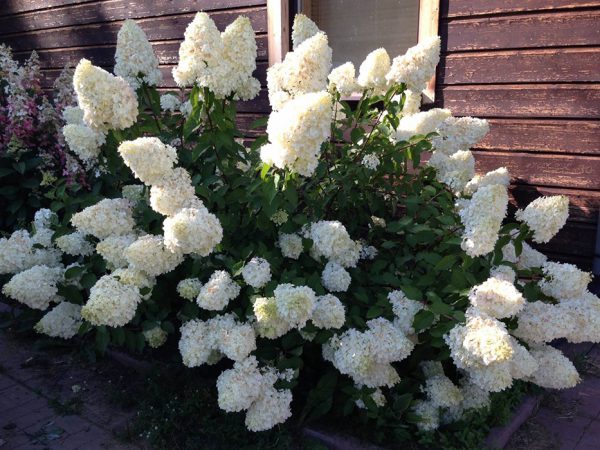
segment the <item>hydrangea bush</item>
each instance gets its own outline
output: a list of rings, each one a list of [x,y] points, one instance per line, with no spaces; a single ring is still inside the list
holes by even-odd
[[[216,365],[221,372],[216,381],[219,405],[224,411],[244,413],[249,431],[267,430],[296,414],[302,420],[331,414],[363,414],[380,426],[390,425],[398,437],[413,427],[425,433],[489,406],[490,394],[506,391],[517,379],[558,390],[576,385],[580,378],[572,363],[548,342],[561,337],[573,342],[600,341],[600,299],[586,290],[591,276],[572,265],[551,262],[527,243],[547,242],[561,229],[568,217],[567,197],[541,197],[516,214],[516,222],[506,219],[510,176],[504,167],[485,174],[475,174],[473,154],[468,150],[488,133],[487,121],[468,117],[456,118],[443,108],[420,112],[420,94],[439,61],[440,38],[432,38],[392,59],[383,48],[371,52],[356,72],[351,62],[332,69],[327,36],[303,15],[295,18],[292,52],[268,70],[269,99],[273,110],[266,124],[267,133],[248,144],[236,126],[236,101],[255,98],[261,86],[254,77],[256,45],[249,19],[240,16],[221,33],[206,13],[198,13],[187,28],[173,75],[182,90],[159,95],[157,60],[140,27],[127,20],[118,36],[115,76],[83,59],[75,70],[74,83],[79,109],[71,109],[64,134],[70,149],[88,164],[101,168],[117,195],[98,194],[96,200],[73,215],[40,210],[30,230],[20,230],[0,242],[0,274],[14,274],[2,289],[5,296],[46,313],[35,329],[52,337],[92,339],[101,353],[109,346],[124,346],[133,351],[172,345],[186,367]],[[343,100],[351,93],[361,94],[356,103]]]
[[[72,69],[65,68],[54,82],[53,96],[43,92],[41,83],[42,76],[36,51],[22,64],[15,60],[9,47],[0,44],[0,183],[0,208],[3,213],[0,217],[0,230],[12,230],[27,224],[33,217],[35,211],[58,200],[65,204],[64,193],[69,190],[71,195],[76,195],[83,188],[89,188],[88,181],[89,177],[80,159],[68,150],[61,130],[76,102],[72,85]],[[56,202],[54,209],[61,209]]]

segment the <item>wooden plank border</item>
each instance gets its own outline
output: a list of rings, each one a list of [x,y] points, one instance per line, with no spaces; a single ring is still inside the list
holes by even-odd
[[[268,45],[268,56],[269,66],[282,61],[289,49],[290,34],[289,23],[289,0],[267,0]]]
[[[420,0],[419,13],[418,42],[421,42],[432,36],[438,36],[439,32],[440,0]],[[423,104],[433,104],[435,100],[436,75],[434,74],[429,81],[426,88],[422,93],[423,100]]]

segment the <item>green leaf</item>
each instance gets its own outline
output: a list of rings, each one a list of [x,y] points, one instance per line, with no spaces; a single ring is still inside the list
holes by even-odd
[[[445,255],[440,261],[435,264],[434,269],[440,271],[446,270],[453,266],[454,265],[456,261],[456,257],[453,255]]]
[[[415,316],[413,322],[413,328],[418,332],[427,328],[433,323],[435,319],[435,315],[431,311],[427,310],[420,310]]]
[[[87,273],[81,277],[80,283],[83,288],[90,289],[94,286],[97,281],[97,276],[92,273]]]
[[[106,326],[99,326],[96,330],[95,345],[97,350],[100,354],[104,354],[110,342],[110,334]]]
[[[75,266],[70,268],[65,271],[64,276],[67,279],[77,278],[79,276],[83,273],[85,272],[86,268],[82,266]]]

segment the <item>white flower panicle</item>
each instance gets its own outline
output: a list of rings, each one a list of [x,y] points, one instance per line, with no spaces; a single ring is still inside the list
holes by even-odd
[[[181,104],[181,100],[175,95],[171,94],[165,94],[160,96],[160,106],[163,111],[167,112],[167,111],[172,113],[176,112],[179,108]]]
[[[294,51],[288,52],[283,62],[275,64],[268,69],[267,80],[270,104],[275,111],[282,109],[291,100],[304,94],[320,92],[327,90],[327,78],[331,68],[331,61],[332,51],[328,44],[327,36],[323,33],[318,33],[302,42]],[[330,111],[328,120],[332,115]]]
[[[110,236],[131,234],[135,225],[135,221],[133,217],[133,209],[130,201],[122,198],[104,199],[97,203],[73,215],[71,219],[71,224],[81,233],[91,235],[100,239],[104,239]]]
[[[220,84],[221,89],[214,89],[215,93],[225,97],[231,93],[236,92],[238,98],[242,100],[249,100],[256,97],[260,89],[260,82],[251,75],[256,69],[257,46],[255,38],[255,34],[249,18],[242,16],[238,16],[225,30],[221,35],[224,47],[224,53],[221,66],[223,71],[227,69],[227,72],[221,72]]]
[[[361,162],[361,164],[365,167],[370,170],[375,170],[379,167],[380,163],[379,159],[375,154],[371,153],[364,156]]]
[[[527,379],[542,387],[553,389],[565,389],[574,387],[581,381],[578,373],[572,362],[559,350],[548,345],[541,345],[531,348],[531,354],[535,359],[538,365],[538,369]]]
[[[419,429],[426,432],[436,430],[440,425],[439,408],[435,405],[430,402],[426,401],[418,401],[414,403],[412,408],[412,412],[420,418],[420,421],[416,424]]]
[[[69,339],[73,337],[77,334],[80,327],[83,322],[81,316],[81,306],[71,303],[65,301],[60,303],[42,317],[42,318],[34,327],[35,331],[53,337],[65,339]]]
[[[282,318],[288,323],[291,328],[303,328],[306,323],[310,318],[316,301],[316,296],[313,290],[306,286],[297,286],[287,283],[278,285],[274,291],[274,296],[278,314]]]
[[[355,267],[359,258],[360,248],[360,244],[352,240],[345,227],[338,221],[319,221],[310,225],[310,237],[313,242],[312,252],[315,257],[324,257],[330,261],[336,262],[343,267]]]
[[[255,357],[251,356],[244,360],[236,362],[233,368],[225,371],[218,377],[217,384],[219,408],[229,412],[236,412],[247,410],[245,423],[250,431],[263,431],[271,428],[277,424],[283,422],[291,416],[290,404],[292,400],[291,390],[277,390],[274,385],[278,378],[276,371],[271,367],[259,368]]]
[[[303,42],[315,35],[321,31],[315,23],[304,14],[296,14],[294,18],[292,29],[292,41],[294,50]]]
[[[441,182],[447,184],[453,191],[458,192],[462,191],[466,186],[469,181],[475,174],[475,161],[471,151],[458,151],[449,156],[436,150],[432,154],[427,165],[434,167],[437,172],[436,178]]]
[[[303,247],[302,238],[296,234],[280,233],[279,236],[278,243],[277,243],[284,257],[294,259],[298,259],[300,255],[303,251]]]
[[[409,299],[408,299],[404,293],[398,289],[389,293],[387,297],[391,304],[393,312],[396,317],[393,324],[398,327],[404,334],[411,335],[415,333],[413,326],[413,321],[416,314],[425,307],[421,302]]]
[[[77,106],[68,106],[63,109],[62,116],[66,124],[83,124],[83,116],[84,114],[82,109]]]
[[[350,274],[339,264],[333,261],[329,261],[326,265],[320,277],[324,288],[331,292],[346,292],[350,286],[351,280]]]
[[[271,273],[270,266],[267,260],[263,258],[254,257],[245,265],[242,271],[242,277],[247,284],[257,289],[258,289],[266,285],[271,279]]]
[[[200,201],[196,201],[193,207],[182,208],[173,216],[166,218],[163,223],[165,245],[173,252],[188,253],[194,253],[204,256],[208,256],[221,241],[223,236],[223,230],[220,222],[216,216],[208,211]]]
[[[158,61],[151,45],[144,31],[132,20],[127,19],[124,23],[118,33],[117,38],[117,46],[115,56],[115,63],[114,70],[115,74],[123,78],[135,89],[139,88],[142,82],[150,86],[158,86],[162,80],[162,75],[158,66]]]
[[[94,246],[85,239],[85,235],[79,232],[75,232],[58,237],[55,242],[58,248],[65,253],[72,256],[90,256],[94,251]]]
[[[134,204],[144,199],[144,185],[138,184],[129,184],[131,185],[126,185],[122,187],[121,191],[122,193],[122,197],[134,203]]]
[[[35,248],[36,240],[35,235],[32,237],[27,230],[17,230],[10,235],[9,238],[0,238],[0,274],[18,273],[37,265],[43,265],[53,267],[60,266],[61,253],[55,249],[51,248]],[[36,228],[41,231],[47,229],[36,225]]]
[[[555,339],[566,337],[572,334],[575,328],[576,324],[572,315],[567,313],[567,308],[560,304],[556,305],[551,304],[540,301],[526,303],[518,316],[518,327],[512,331],[512,334],[528,343],[542,343],[549,342]]]
[[[438,374],[427,378],[425,385],[422,389],[426,395],[429,402],[435,406],[441,408],[449,408],[459,406],[463,399],[463,395],[459,387],[455,385],[449,378],[442,374]]]
[[[96,246],[96,252],[101,255],[108,264],[109,268],[114,269],[126,266],[128,263],[124,253],[128,246],[137,240],[138,235],[133,234],[117,235],[112,235],[100,241]]]
[[[146,341],[151,348],[158,348],[162,346],[166,342],[168,337],[168,333],[159,326],[154,327],[154,328],[144,331],[143,334]]]
[[[207,321],[202,321],[197,319],[186,322],[181,328],[181,337],[179,343],[179,348],[184,364],[188,367],[195,367],[216,362],[213,358],[214,353],[222,354],[235,361],[243,361],[250,353],[256,349],[256,340],[253,328],[250,324],[238,322],[233,314],[225,315],[217,316]]]
[[[463,234],[463,241],[461,245],[462,249],[470,256],[480,256],[485,255],[493,251],[502,222],[507,212],[508,196],[506,187],[501,185],[490,185],[478,189],[470,200],[466,200],[459,212],[461,221],[465,228]]]
[[[478,285],[471,289],[469,296],[470,304],[490,316],[498,319],[511,317],[517,314],[524,306],[525,300],[521,293],[515,287],[511,282],[506,281],[491,277],[483,283]]]
[[[332,70],[328,77],[329,82],[328,87],[329,91],[332,92],[336,90],[343,96],[349,96],[359,89],[355,76],[355,68],[352,62],[346,62]]]
[[[158,138],[152,137],[142,137],[131,141],[125,141],[119,145],[118,150],[125,163],[132,171],[135,176],[147,185],[160,184],[165,178],[171,174],[173,166],[177,161],[177,154],[176,149],[168,145],[163,144]]]
[[[530,203],[524,210],[518,210],[515,215],[516,219],[527,224],[533,232],[533,240],[538,243],[545,243],[555,236],[558,232],[566,223],[569,213],[568,209],[569,203],[568,197],[562,195],[557,196],[545,197],[538,198]]]
[[[261,297],[254,300],[253,309],[255,318],[256,318],[255,328],[258,335],[270,339],[275,339],[282,336],[292,329],[292,327],[280,314],[277,306],[277,302],[274,297]]]
[[[490,277],[497,278],[495,279],[506,281],[513,285],[517,277],[516,272],[510,267],[506,265],[501,265],[499,266],[495,266],[490,269]]]
[[[405,100],[402,111],[403,116],[409,116],[417,113],[420,111],[422,96],[420,92],[415,92],[409,89],[404,92],[405,96]],[[399,96],[395,96],[394,98],[395,102],[400,100]]]
[[[552,262],[545,262],[542,267],[545,278],[539,281],[539,286],[543,293],[556,299],[561,300],[575,299],[581,297],[587,289],[588,284],[592,281],[591,273],[582,271],[572,264]]]
[[[328,294],[326,295],[317,297],[313,312],[311,318],[313,324],[319,328],[327,329],[340,328],[345,324],[345,309],[341,301],[333,295]]]
[[[448,109],[442,109],[436,108],[430,110],[402,117],[396,130],[394,138],[396,142],[401,141],[405,141],[416,135],[426,135],[430,133],[435,132],[438,128],[451,114]]]
[[[256,67],[256,56],[257,48],[253,31],[249,18],[242,16],[237,17],[235,21],[226,27],[224,32],[220,33],[211,18],[205,12],[196,13],[195,19],[188,25],[184,34],[184,41],[179,48],[179,63],[173,70],[173,75],[177,85],[184,87],[196,83],[200,86],[209,88],[218,98],[224,98],[233,93],[240,99],[248,100],[256,96],[260,88],[259,81],[253,78],[252,74]]]
[[[357,78],[357,83],[364,89],[373,89],[375,95],[380,94],[386,91],[387,85],[386,75],[388,74],[391,66],[390,58],[387,52],[384,48],[380,48],[369,53],[359,68],[359,74]]]
[[[274,165],[279,168],[287,168],[302,175],[307,177],[312,175],[317,167],[322,143],[330,138],[330,122],[332,111],[331,97],[325,92],[316,92],[302,95],[290,101],[279,111],[272,112],[268,120],[267,131],[270,143],[262,146],[260,155],[263,162]]]
[[[190,301],[195,301],[199,295],[202,285],[201,281],[197,278],[189,278],[179,281],[177,287],[177,293],[183,298]]]
[[[132,320],[136,313],[137,307],[142,300],[139,290],[136,286],[122,283],[115,277],[111,275],[105,275],[99,279],[91,289],[89,298],[87,302],[83,307],[81,311],[82,317],[93,325],[98,326],[104,325],[112,327],[117,327],[124,326]]]
[[[522,251],[518,258],[516,262],[518,269],[525,269],[538,268],[543,266],[547,262],[547,257],[540,252],[534,249],[528,244],[525,242],[523,242],[522,247]]]
[[[371,388],[386,386],[390,387],[396,384],[399,380],[398,374],[390,363],[403,360],[412,352],[414,345],[403,333],[390,322],[383,318],[378,318],[367,322],[368,329],[363,333],[353,328],[338,336],[334,336],[323,348],[323,357],[332,362],[341,373],[350,376],[355,383],[365,385]]]
[[[51,302],[59,302],[63,299],[58,295],[57,283],[63,279],[64,269],[60,267],[50,267],[42,265],[37,265],[16,274],[3,286],[2,291],[3,294],[33,309],[44,310],[48,308]]]
[[[84,124],[68,124],[63,127],[62,132],[69,149],[75,153],[83,162],[89,164],[95,161],[98,157],[100,153],[101,147],[105,142],[105,135],[101,132],[96,131]]]
[[[510,176],[506,168],[502,167],[492,171],[491,171],[482,176],[480,175],[476,175],[468,182],[463,191],[467,195],[472,195],[481,187],[492,185],[501,185],[508,188],[510,181]]]
[[[162,179],[159,184],[154,184],[150,190],[150,205],[154,211],[166,216],[171,216],[176,215],[179,210],[191,204],[195,198],[195,189],[192,183],[191,178],[187,170],[183,168],[175,168]]]
[[[432,144],[435,150],[443,153],[447,155],[451,155],[461,150],[468,150],[484,138],[489,133],[489,125],[487,120],[470,117],[463,117],[459,118],[453,117],[449,117],[437,128],[438,135],[432,138]]]
[[[405,54],[395,57],[392,63],[389,71],[386,75],[386,80],[390,83],[405,83],[409,89],[415,92],[420,92],[426,88],[428,82],[435,73],[435,69],[439,61],[440,55],[440,48],[441,42],[439,36],[435,36],[426,39],[415,46],[408,49]]]
[[[240,294],[240,288],[238,284],[233,281],[230,275],[226,271],[220,270],[214,272],[206,283],[201,288],[197,300],[198,305],[203,309],[212,310],[221,310],[225,308],[231,300],[235,299]]]
[[[187,27],[184,33],[184,40],[180,46],[179,51],[179,61],[177,66],[173,70],[173,76],[176,83],[181,87],[190,86],[199,79],[204,81],[210,76],[210,72],[218,67],[223,53],[223,44],[220,33],[215,24],[206,12],[198,12],[191,23]]]
[[[76,92],[79,106],[83,111],[83,118],[85,123],[94,130],[106,132],[112,129],[120,130],[128,128],[136,122],[138,113],[138,103],[135,93],[124,79],[112,75],[99,67],[93,66],[89,60],[83,58],[76,67],[73,79],[73,84]]]
[[[183,260],[183,253],[176,251],[171,251],[166,247],[164,237],[159,235],[146,235],[140,237],[126,248],[124,255],[131,267],[144,272],[151,276],[156,276],[167,273],[175,269]]]

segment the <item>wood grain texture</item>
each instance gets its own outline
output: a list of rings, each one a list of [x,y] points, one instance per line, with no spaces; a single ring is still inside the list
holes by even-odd
[[[584,261],[589,260],[591,263],[594,253],[595,240],[596,232],[595,225],[582,224],[576,223],[568,222],[549,243],[537,246],[542,252],[547,253],[549,252],[558,254],[561,260],[563,255],[568,255],[580,258]]]
[[[21,13],[31,11],[36,11],[48,8],[64,6],[87,3],[94,1],[95,0],[2,0],[0,11],[0,16],[3,16]]]
[[[164,1],[142,0],[110,0],[97,2],[71,5],[57,9],[35,11],[15,16],[0,17],[0,28],[2,34],[17,33],[77,25],[80,26],[91,23],[106,22],[189,13],[194,13],[198,11],[209,11],[221,9],[242,8],[256,6],[262,6],[266,5],[266,0],[176,0]],[[37,3],[46,5],[46,1]]]
[[[518,50],[487,52],[472,52],[456,54],[452,54],[442,57],[438,70],[439,83],[448,85],[455,84],[474,84],[561,82],[600,82],[600,46],[590,48],[577,48]]]
[[[177,85],[174,80],[172,74],[173,65],[161,65],[159,68],[162,74],[162,82],[159,87],[167,88],[178,89]],[[51,88],[55,80],[61,73],[62,69],[42,69],[42,78],[41,83],[43,88]],[[253,74],[261,83],[261,86],[266,87],[266,78],[267,62],[259,62],[256,69]],[[106,70],[112,72],[113,68],[112,66],[99,66]]]
[[[600,1],[596,0],[529,0],[525,1],[521,0],[441,0],[440,4],[441,10],[441,17],[455,17],[500,14],[539,11],[548,11],[560,9],[586,8],[600,6]]]
[[[571,120],[533,120],[508,118],[510,119],[489,119],[490,127],[490,133],[480,142],[476,145],[477,149],[512,151],[520,151],[542,153],[583,154],[600,156],[600,120],[593,121]]]
[[[569,199],[569,221],[586,223],[594,225],[598,224],[598,213],[600,210],[600,191],[591,191],[553,187],[547,187],[520,185],[513,184],[510,188],[510,193],[512,209],[524,208],[532,201],[539,197],[543,196],[566,195]]]
[[[95,64],[101,66],[112,66],[114,63],[114,57],[116,48],[115,44],[86,47],[76,47],[41,50],[37,52],[40,59],[40,65],[42,69],[57,69],[69,65],[75,66],[81,58],[88,58]],[[176,64],[178,61],[178,49],[182,40],[175,40],[171,41],[154,42],[153,47],[160,64]],[[267,44],[266,37],[264,34],[256,37],[257,47],[257,61],[266,61],[267,55]],[[28,58],[31,52],[28,50],[14,53],[15,57],[21,60]]]
[[[508,152],[474,151],[477,172],[484,173],[502,166],[508,169],[512,177],[512,181],[517,184],[563,187],[592,190],[600,190],[600,157],[567,155],[523,153],[514,151]]]
[[[436,103],[452,110],[453,114],[462,116],[467,115],[485,117],[514,117],[533,118],[531,117],[597,119],[600,115],[600,84],[579,85],[573,84],[554,84],[524,85],[514,84],[512,85],[469,85],[443,86],[439,88],[436,97]]]
[[[87,46],[104,45],[116,42],[116,37],[122,23],[118,22],[110,22],[79,26],[75,26],[15,34],[1,37],[2,41],[17,51]],[[183,15],[149,18],[136,21],[144,31],[150,41],[159,40],[182,39],[186,27],[193,20],[194,14],[181,14]],[[267,29],[267,22],[266,7],[245,9],[241,11],[235,10],[221,11],[209,14],[221,31],[239,15],[243,14],[250,18],[255,32],[264,33]]]
[[[590,11],[579,11],[492,17],[468,19],[450,19],[442,20],[440,24],[440,31],[444,50],[449,51],[548,47],[561,46],[600,46],[600,9]]]

